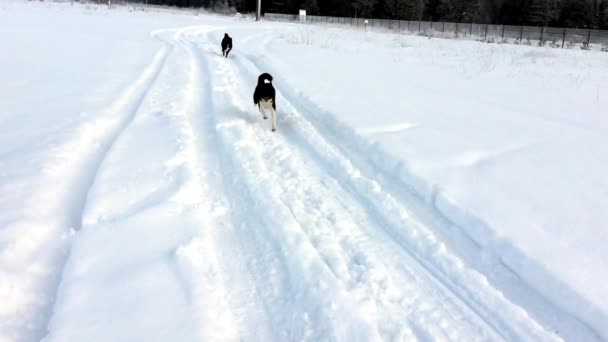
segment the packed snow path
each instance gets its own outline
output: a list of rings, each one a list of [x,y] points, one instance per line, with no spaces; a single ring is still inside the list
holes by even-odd
[[[357,152],[331,136],[331,128],[314,121],[315,113],[286,86],[278,89],[279,129],[273,134],[250,100],[259,69],[258,61],[236,54],[224,60],[215,43],[219,28],[195,27],[174,31],[158,31],[154,35],[165,44],[142,75],[112,104],[99,122],[91,122],[64,152],[78,154],[73,165],[64,165],[47,176],[61,175],[76,192],[69,195],[49,190],[56,197],[43,200],[68,209],[63,219],[75,229],[72,237],[66,237],[50,258],[65,266],[54,274],[28,280],[57,294],[39,304],[41,317],[31,317],[31,337],[45,337],[45,341],[114,340],[366,340],[553,340],[559,336],[543,327],[450,251],[406,203],[391,194],[390,184],[376,178],[372,167],[357,159]],[[49,182],[49,187],[66,185]]]

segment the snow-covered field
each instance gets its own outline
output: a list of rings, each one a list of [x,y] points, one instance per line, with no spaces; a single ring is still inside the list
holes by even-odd
[[[566,340],[591,341],[608,339],[608,120],[608,54],[600,52],[551,49],[349,31],[331,27],[265,22],[157,9],[133,12],[124,8],[74,4],[1,2],[0,11],[0,341],[44,341],[335,340]],[[273,134],[250,100],[258,74],[270,71],[278,92],[278,131]],[[235,48],[228,59],[222,58],[218,44],[225,31],[233,36]]]

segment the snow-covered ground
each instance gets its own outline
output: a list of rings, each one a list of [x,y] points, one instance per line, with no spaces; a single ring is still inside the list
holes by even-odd
[[[231,340],[608,340],[608,251],[608,175],[608,61],[606,53],[480,43],[350,31],[330,27],[264,22],[158,9],[138,11],[94,5],[1,2],[0,13],[0,341]],[[272,133],[250,100],[258,74],[272,72],[278,93],[278,132]],[[228,60],[221,56],[218,43],[225,31],[232,34],[236,46]]]

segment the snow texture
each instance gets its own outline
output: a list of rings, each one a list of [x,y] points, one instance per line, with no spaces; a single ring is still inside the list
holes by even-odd
[[[257,23],[244,16],[223,17],[190,11],[77,4],[2,2],[0,6],[0,76],[0,341],[266,341],[493,340],[541,341],[562,340],[593,341],[608,340],[607,263],[608,182],[607,117],[608,68],[605,53],[453,41],[272,22]],[[250,99],[260,73],[272,73],[277,94],[278,128],[274,133]],[[238,46],[227,59],[222,57],[219,41],[228,31]]]

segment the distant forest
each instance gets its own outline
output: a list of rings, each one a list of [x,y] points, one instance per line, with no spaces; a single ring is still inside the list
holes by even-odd
[[[608,29],[608,0],[356,0],[352,1],[342,0],[262,0],[262,12],[285,13],[295,14],[300,9],[306,9],[308,14],[317,15],[375,18],[392,19],[481,23],[498,24]],[[148,3],[185,7],[226,8],[233,8],[242,13],[255,11],[256,0],[148,0]]]

